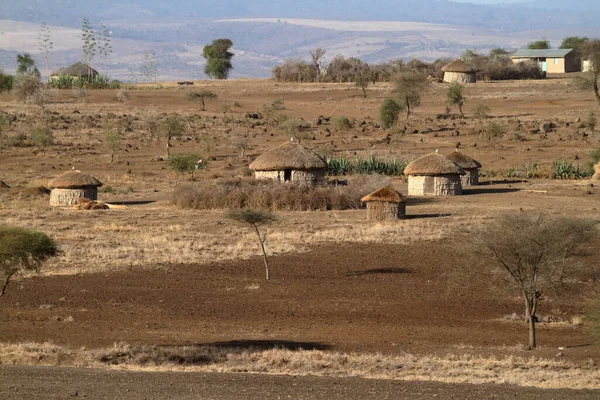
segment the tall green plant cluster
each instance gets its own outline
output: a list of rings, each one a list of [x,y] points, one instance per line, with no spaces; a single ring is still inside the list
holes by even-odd
[[[582,179],[587,179],[593,174],[593,170],[591,168],[582,166],[578,164],[575,164],[566,160],[556,160],[553,162],[552,179],[563,179],[567,180]]]
[[[6,74],[1,71],[0,72],[0,93],[4,92],[8,92],[12,90],[13,89],[14,81],[14,76],[12,75]]]
[[[61,75],[48,82],[47,86],[51,88],[60,89],[84,88],[95,89],[119,89],[121,85],[120,81],[113,80],[111,81],[108,77],[101,75],[97,75],[90,78],[80,77],[76,77],[68,75]]]
[[[379,174],[389,176],[398,176],[402,175],[404,170],[407,166],[407,162],[396,158],[386,160],[380,159],[373,155],[366,158],[357,157],[354,161],[348,160],[346,156],[342,156],[338,158],[326,158],[328,175],[338,176],[356,174]]]

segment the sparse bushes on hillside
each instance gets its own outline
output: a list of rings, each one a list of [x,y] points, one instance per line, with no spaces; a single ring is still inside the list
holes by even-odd
[[[281,65],[275,66],[272,70],[273,77],[278,81],[287,82],[315,82],[317,78],[317,69],[312,65],[300,60],[290,59],[286,59]]]
[[[387,179],[377,175],[353,177],[346,186],[320,186],[312,187],[266,181],[256,181],[200,182],[192,186],[181,186],[174,191],[172,203],[181,208],[198,209],[239,209],[250,208],[262,210],[277,211],[343,210],[348,209],[354,209],[362,207],[360,199],[365,195],[388,183]]]

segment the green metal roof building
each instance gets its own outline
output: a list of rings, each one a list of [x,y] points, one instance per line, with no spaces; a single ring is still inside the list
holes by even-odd
[[[530,61],[537,62],[544,73],[560,73],[577,72],[581,71],[581,60],[572,49],[537,49],[533,50],[527,49],[522,49],[515,52],[510,56],[514,63]]]

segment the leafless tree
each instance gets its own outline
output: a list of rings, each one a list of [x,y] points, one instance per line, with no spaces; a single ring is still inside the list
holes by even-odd
[[[318,83],[320,78],[321,72],[321,67],[320,62],[321,58],[325,55],[326,51],[320,47],[315,50],[310,52],[311,58],[314,66],[317,72],[316,80]]]

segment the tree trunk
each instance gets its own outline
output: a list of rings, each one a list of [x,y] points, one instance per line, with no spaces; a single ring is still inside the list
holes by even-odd
[[[362,87],[363,94],[364,98],[367,98],[367,96],[366,92],[365,87]]]
[[[205,104],[204,97],[201,97],[201,103],[202,107],[201,110],[204,111],[205,111]]]
[[[535,349],[536,347],[536,342],[535,321],[535,315],[529,315],[529,344],[529,349]]]
[[[598,78],[600,78],[600,76],[596,76],[595,78],[594,76],[593,87],[595,96],[598,103],[600,106],[600,95],[599,91]]]
[[[259,240],[260,245],[263,256],[264,264],[265,264],[266,280],[270,280],[270,271],[267,259],[267,256],[264,244],[265,240],[266,242],[266,237],[261,237],[260,233],[257,226],[253,224],[254,225],[252,225]]]
[[[10,280],[13,275],[13,273],[9,273],[6,277],[2,287],[0,291],[0,297],[4,295],[7,288],[9,284]]]
[[[166,154],[167,158],[170,157],[170,144],[171,136],[169,133],[166,138]]]

